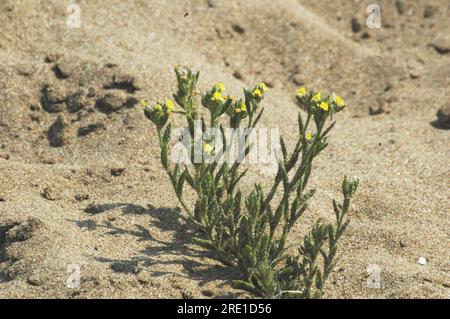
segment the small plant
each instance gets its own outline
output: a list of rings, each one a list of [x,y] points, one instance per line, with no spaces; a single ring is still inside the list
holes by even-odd
[[[231,128],[255,128],[263,113],[262,103],[267,87],[263,82],[250,89],[244,89],[244,97],[240,99],[224,95],[225,87],[219,82],[202,95],[196,89],[199,73],[193,73],[189,68],[176,66],[175,71],[179,88],[173,96],[177,106],[171,99],[150,107],[148,102],[143,101],[144,113],[156,126],[161,150],[161,162],[169,176],[177,197],[184,210],[179,216],[197,229],[196,243],[213,251],[219,261],[239,271],[240,277],[233,281],[234,287],[244,290],[257,297],[270,298],[317,298],[322,295],[325,282],[334,266],[338,242],[348,226],[347,214],[351,198],[358,186],[358,181],[350,181],[345,177],[342,184],[343,204],[333,203],[335,221],[331,224],[318,219],[300,244],[295,254],[290,253],[286,246],[290,231],[308,207],[308,203],[316,191],[307,187],[311,173],[313,160],[327,147],[327,137],[335,122],[326,126],[326,122],[345,107],[344,100],[338,96],[323,96],[320,92],[310,91],[305,88],[298,88],[296,96],[297,102],[306,112],[306,119],[298,112],[298,138],[292,153],[288,153],[284,139],[280,139],[281,155],[278,161],[278,172],[267,189],[258,183],[251,189],[241,190],[238,186],[247,171],[242,169],[241,162],[228,163],[221,161],[230,142],[222,133],[222,148],[213,147],[215,140],[199,142],[195,140],[196,122],[200,122],[201,134],[214,127],[224,133],[226,121]],[[169,162],[169,144],[172,133],[171,117],[173,113],[186,117],[188,130],[192,141],[189,145],[192,164],[184,165]],[[185,188],[191,188],[196,196],[191,206],[184,200]],[[245,158],[253,147],[245,135],[241,155]],[[200,161],[194,159],[194,155],[199,149],[203,155]],[[200,107],[199,100],[209,115],[205,118]],[[209,156],[213,161],[204,160]]]

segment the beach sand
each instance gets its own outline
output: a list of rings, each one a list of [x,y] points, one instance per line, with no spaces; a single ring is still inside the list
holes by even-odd
[[[179,206],[169,180],[161,167],[155,127],[146,119],[136,101],[147,99],[153,103],[171,96],[177,86],[172,66],[185,63],[202,72],[198,87],[204,91],[218,81],[225,83],[228,93],[241,97],[242,88],[264,80],[270,88],[264,101],[265,111],[260,127],[280,128],[290,148],[297,133],[295,91],[299,85],[342,95],[349,106],[336,117],[338,123],[330,137],[328,149],[316,159],[310,186],[318,189],[309,209],[294,230],[289,243],[295,249],[310,224],[318,218],[333,218],[332,198],[341,199],[340,186],[344,175],[357,176],[361,183],[349,213],[351,224],[339,247],[339,262],[326,287],[325,298],[449,298],[449,262],[449,182],[450,134],[436,118],[437,110],[450,108],[450,8],[447,0],[381,1],[381,28],[368,29],[366,8],[373,1],[335,0],[155,1],[79,0],[81,28],[67,26],[74,13],[67,13],[68,1],[44,0],[3,0],[0,5],[0,298],[248,298],[230,285],[237,275],[214,260],[209,252],[191,243],[192,230],[175,216]],[[69,288],[67,283],[74,265],[80,268],[81,287]],[[380,269],[381,288],[367,288],[373,267]],[[270,178],[253,169],[244,183]],[[419,257],[427,259],[425,266],[418,263]]]

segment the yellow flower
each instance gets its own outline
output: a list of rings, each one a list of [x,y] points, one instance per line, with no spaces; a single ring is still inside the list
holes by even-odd
[[[172,111],[174,108],[174,102],[172,100],[168,99],[166,101],[166,106],[169,111]]]
[[[312,138],[311,132],[310,134],[309,132],[305,134],[306,141],[307,140],[311,140]]]
[[[203,142],[203,147],[202,147],[204,152],[209,153],[211,153],[213,151],[213,147],[208,143],[207,142]]]
[[[306,95],[307,91],[305,87],[302,87],[298,88],[296,92],[297,96],[302,97]]]
[[[235,112],[238,113],[243,112],[247,112],[247,108],[245,103],[243,102],[242,102],[239,107],[235,109]]]
[[[149,102],[145,100],[143,100],[140,102],[140,106],[143,108],[145,108],[149,106]]]
[[[223,97],[220,91],[218,91],[214,93],[212,97],[212,100],[217,102],[221,102],[223,101]]]
[[[260,82],[258,85],[258,87],[263,91],[261,92],[265,92],[267,90],[267,86],[264,82]]]
[[[345,104],[344,98],[343,100],[341,97],[337,96],[335,98],[335,102],[339,107],[343,107]]]
[[[254,97],[256,97],[261,98],[263,95],[262,91],[258,88],[257,88],[252,92],[254,93],[252,93]]]
[[[220,92],[225,91],[225,85],[222,83],[219,82],[214,85],[214,86],[216,89],[217,90]]]
[[[312,101],[319,102],[321,99],[321,93],[319,92],[317,93],[313,96]]]
[[[160,104],[156,104],[158,105],[155,105],[153,109],[155,110],[153,111],[161,112],[162,110],[162,106]]]
[[[325,111],[328,111],[329,110],[329,106],[327,102],[323,102],[318,106]]]

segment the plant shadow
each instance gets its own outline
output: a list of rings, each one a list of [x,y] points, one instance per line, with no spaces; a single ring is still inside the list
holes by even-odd
[[[449,129],[448,124],[446,125],[440,121],[438,120],[433,120],[435,121],[430,122],[431,126],[432,126],[437,129],[443,130],[447,130]]]
[[[151,217],[151,225],[163,231],[173,233],[173,239],[169,241],[162,240],[155,238],[147,228],[141,225],[134,225],[135,229],[131,230],[114,225],[113,221],[109,220],[100,223],[90,219],[74,221],[77,226],[89,230],[104,229],[107,236],[126,235],[136,237],[138,241],[148,241],[149,245],[136,256],[125,259],[113,259],[102,257],[93,257],[96,261],[107,263],[114,272],[128,274],[138,274],[143,271],[157,277],[173,274],[180,276],[180,272],[153,270],[154,266],[169,265],[181,265],[183,270],[181,276],[199,281],[199,286],[203,286],[212,281],[219,280],[225,280],[222,286],[230,283],[232,279],[237,277],[238,273],[220,264],[210,265],[197,261],[199,259],[210,259],[215,260],[213,252],[191,245],[195,233],[190,226],[182,222],[179,216],[179,208],[171,208],[165,207],[157,208],[151,205],[144,206],[127,203],[110,203],[106,204],[91,204],[83,210],[87,215],[94,216],[113,210],[120,209],[123,215],[147,215]],[[234,298],[238,295],[230,294],[221,296],[214,296],[218,298]]]

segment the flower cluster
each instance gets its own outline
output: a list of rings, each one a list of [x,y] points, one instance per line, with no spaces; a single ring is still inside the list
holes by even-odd
[[[236,128],[239,126],[242,120],[248,117],[252,118],[256,110],[264,97],[264,93],[267,91],[267,87],[265,83],[261,82],[251,89],[244,90],[245,98],[237,100],[234,96],[225,95],[225,84],[218,82],[208,91],[202,96],[202,105],[210,111],[212,120],[215,120],[226,113],[230,119],[230,126]]]
[[[214,147],[211,142],[206,142],[206,141],[202,143],[202,149],[204,153],[212,154],[214,150]]]
[[[317,118],[324,118],[335,113],[339,112],[345,108],[345,101],[339,96],[333,94],[328,96],[323,96],[321,92],[313,91],[309,91],[306,87],[301,87],[297,89],[296,94],[297,101],[299,105],[306,109],[307,113],[311,113]]]
[[[176,65],[174,68],[176,74],[178,86],[178,90],[173,96],[178,105],[188,114],[195,119],[197,116],[197,106],[193,97],[199,94],[196,90],[196,86],[199,76],[199,72],[195,73],[191,71],[188,67]]]
[[[213,117],[216,118],[224,114],[230,107],[233,101],[232,97],[224,95],[226,89],[223,83],[218,82],[213,86],[211,90],[207,91],[202,97],[202,105],[208,109]]]
[[[234,104],[233,112],[239,114],[244,117],[247,115],[247,107],[244,101],[240,100]]]
[[[263,82],[261,82],[255,86],[251,91],[250,91],[246,93],[250,93],[251,96],[254,101],[258,104],[263,100],[265,92],[267,91],[267,85]]]
[[[162,128],[167,122],[175,107],[173,100],[168,99],[163,103],[159,102],[154,105],[151,108],[149,102],[145,100],[140,103],[144,110],[145,116],[153,122],[158,128]]]
[[[228,109],[227,114],[229,115],[230,119],[230,127],[236,128],[240,126],[241,121],[247,117],[249,113],[248,112],[247,103],[241,99],[237,101],[234,101],[230,108]]]
[[[325,96],[320,92],[311,90],[311,91],[304,87],[299,87],[296,92],[297,103],[308,112],[308,117],[312,117],[316,124],[316,129],[317,133],[314,134],[307,132],[303,135],[307,145],[310,145],[316,141],[318,149],[324,149],[327,145],[327,141],[326,137],[320,139],[321,132],[325,123],[326,119],[341,111],[345,108],[345,101],[341,97],[334,94]]]

